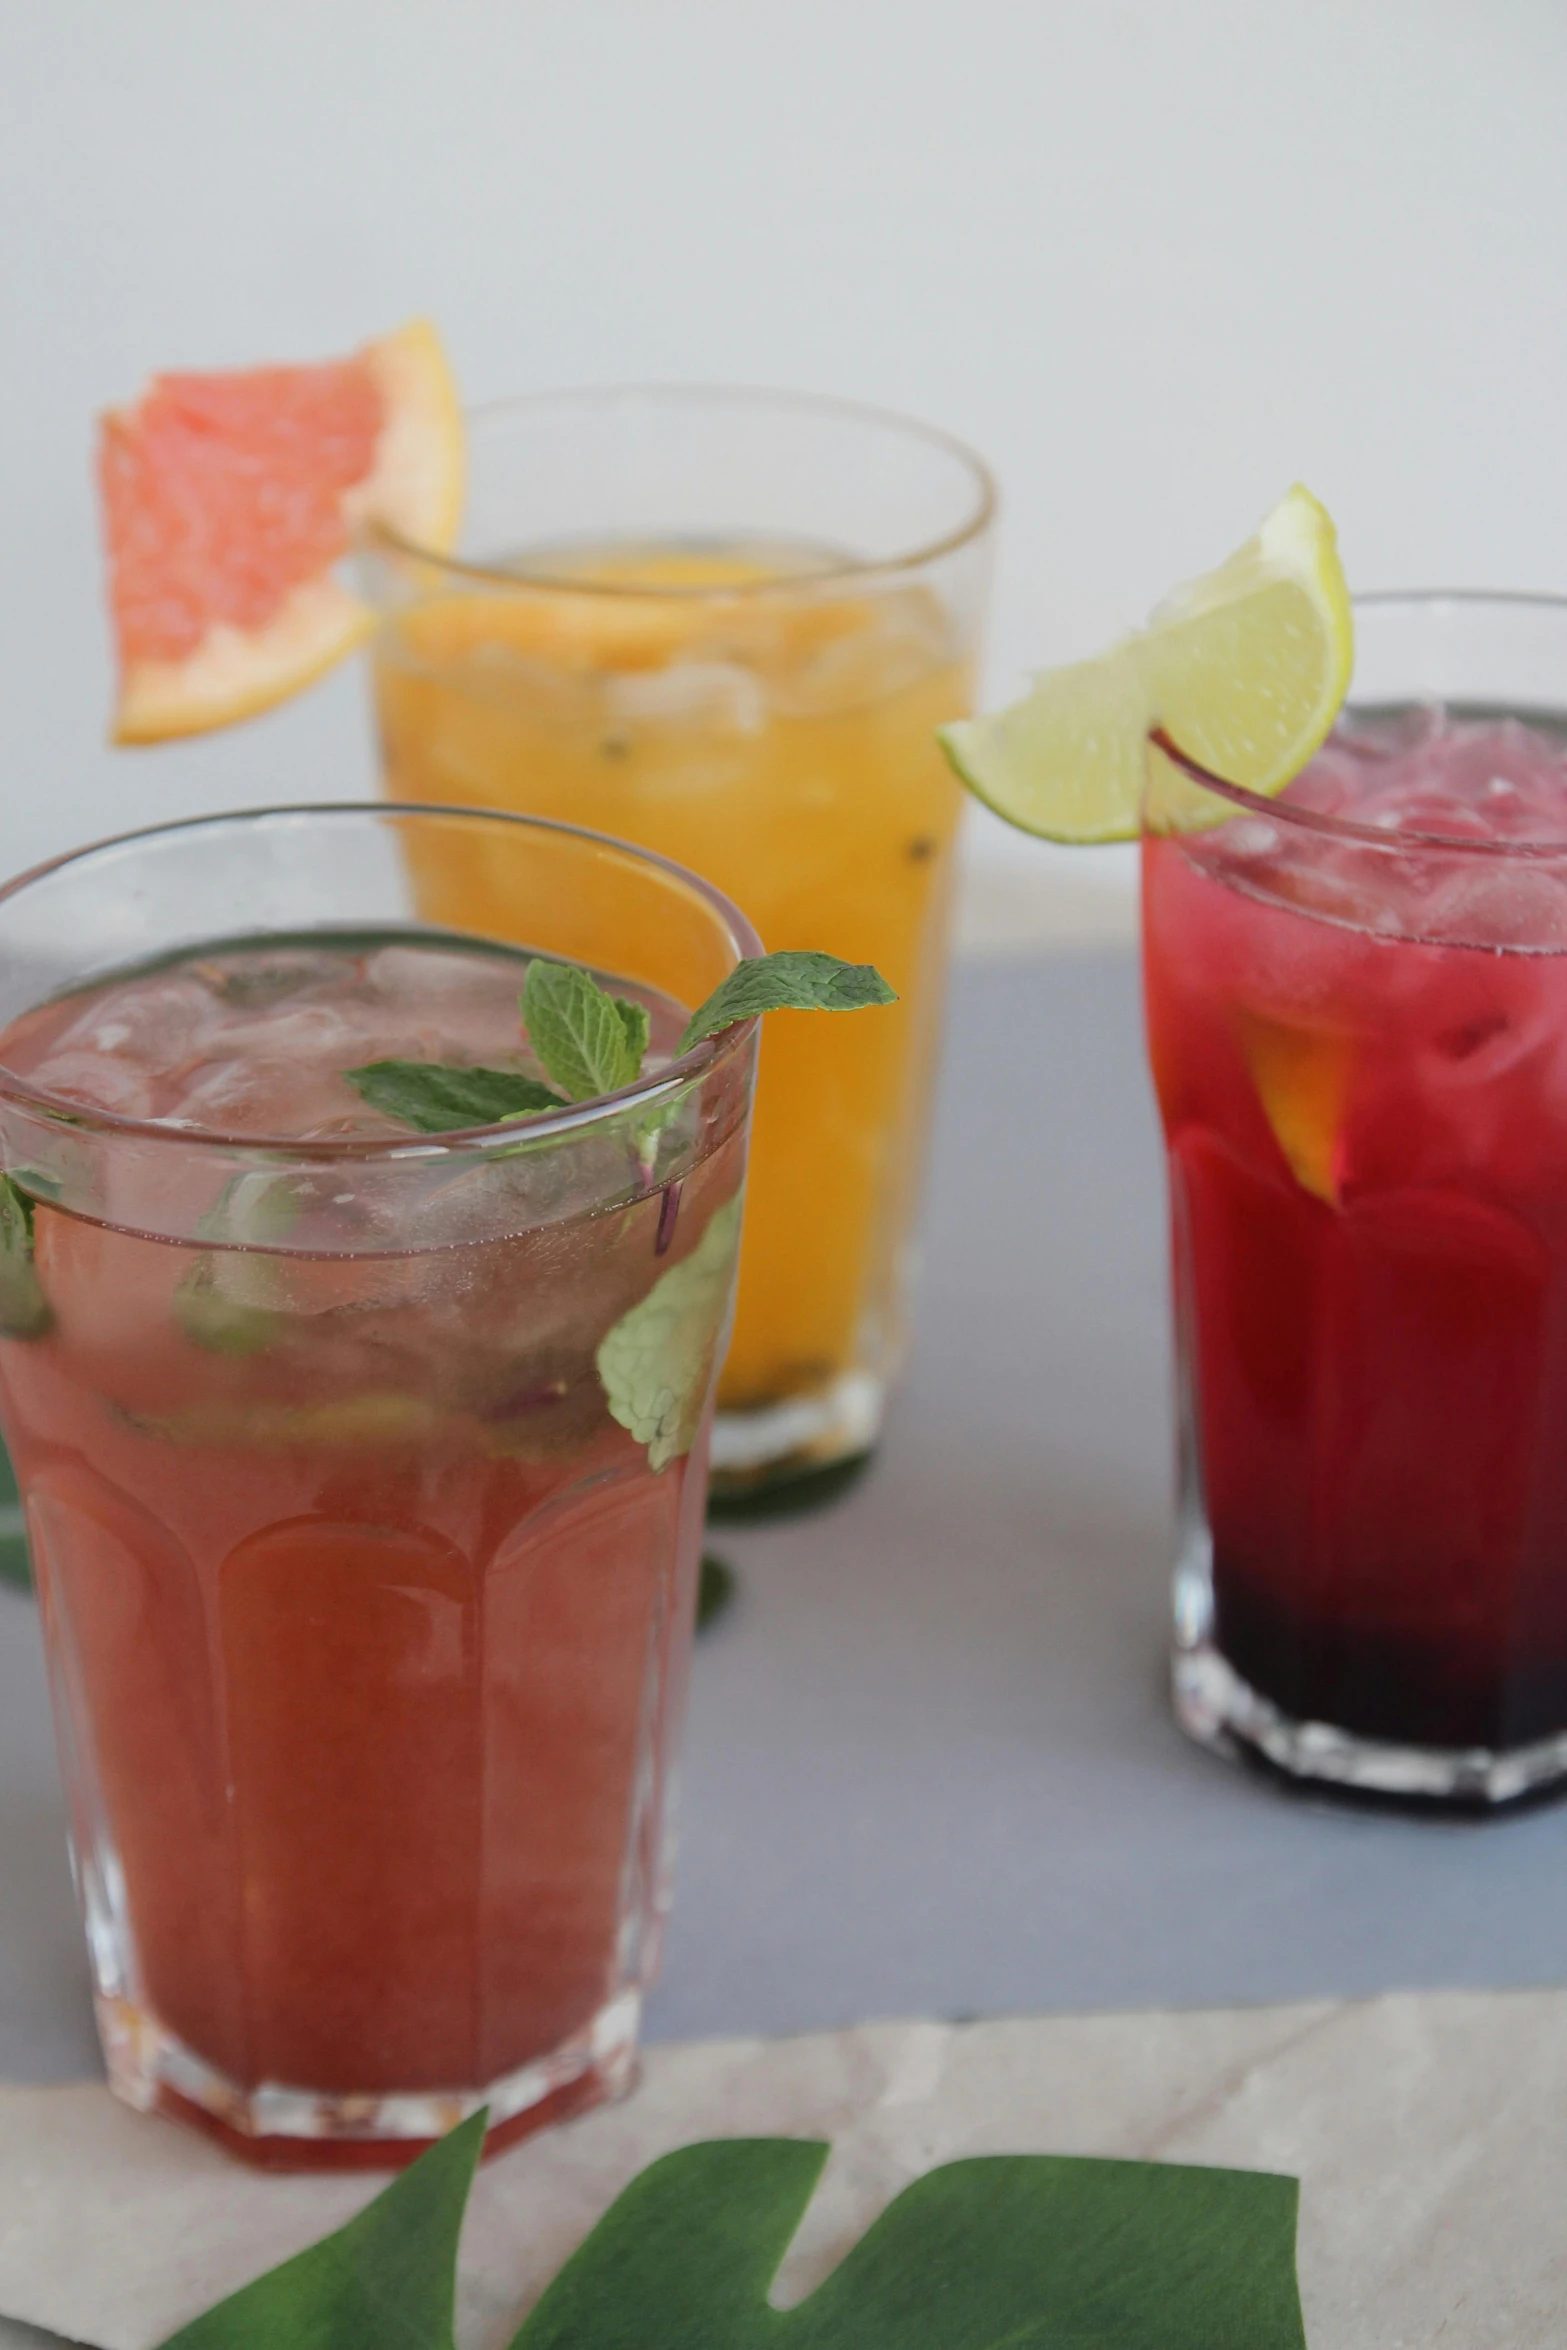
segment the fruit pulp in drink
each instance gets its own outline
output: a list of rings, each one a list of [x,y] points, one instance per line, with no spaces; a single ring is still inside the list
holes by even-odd
[[[768,1022],[753,1122],[746,1224],[735,1329],[719,1392],[721,1408],[745,1413],[828,1392],[846,1373],[894,1369],[901,1344],[902,1287],[933,1073],[960,789],[933,741],[937,726],[967,711],[971,677],[936,596],[904,581],[856,582],[830,550],[772,544],[600,546],[522,556],[492,568],[516,576],[408,602],[389,616],[376,645],[375,680],[387,792],[396,799],[506,808],[581,824],[658,851],[707,876],[744,908],[768,947],[818,948],[877,965],[900,999],[872,1020],[822,1022],[786,1011]],[[478,856],[465,883],[449,882],[435,909],[442,920],[499,919]]]
[[[595,2019],[647,1979],[665,1905],[664,1806],[701,1545],[705,1432],[662,1464],[615,1417],[598,1350],[675,1269],[734,1250],[744,1124],[718,1128],[682,1185],[639,1192],[633,1168],[621,1203],[508,1229],[505,1161],[457,1170],[408,1217],[359,1182],[352,1164],[228,1176],[177,1144],[180,1129],[327,1143],[425,1140],[367,1106],[341,1071],[387,1055],[530,1070],[517,1011],[523,959],[461,942],[322,938],[290,946],[217,947],[43,1006],[6,1032],[0,1061],[73,1106],[164,1122],[158,1217],[189,1224],[186,1241],[148,1236],[130,1193],[92,1220],[36,1199],[32,1266],[47,1307],[42,1326],[0,1341],[0,1408],[27,1502],[109,2045],[161,2035],[206,2082],[200,2102],[269,2087],[349,2101],[473,2091],[591,2042]],[[723,1265],[692,1309],[699,1421],[727,1298]],[[669,1054],[686,1014],[656,993],[615,982],[650,1010],[652,1067]]]
[[[1147,837],[1143,851],[1146,1005],[1151,1058],[1168,1143],[1180,1350],[1194,1435],[1193,1495],[1212,1537],[1212,1636],[1223,1659],[1288,1716],[1411,1747],[1508,1749],[1567,1731],[1567,755],[1559,738],[1518,721],[1424,709],[1343,727],[1271,816],[1252,810],[1206,830]],[[1365,840],[1312,823],[1317,815],[1362,825]]]

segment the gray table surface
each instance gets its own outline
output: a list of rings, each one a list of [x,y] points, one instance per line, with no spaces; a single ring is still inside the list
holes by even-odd
[[[1237,2003],[1403,1987],[1524,1985],[1567,1979],[1567,1806],[1470,1824],[1349,1810],[1281,1792],[1192,1748],[1173,1727],[1164,1690],[1169,1439],[1162,1185],[1131,957],[1117,952],[968,966],[955,988],[938,1119],[917,1354],[873,1474],[831,1512],[713,1536],[743,1578],[738,1604],[700,1644],[693,1676],[680,1877],[664,1978],[648,2017],[652,2037],[791,2032],[880,2017]],[[0,1596],[0,2080],[77,2078],[97,2068],[33,1611],[27,1599]]]

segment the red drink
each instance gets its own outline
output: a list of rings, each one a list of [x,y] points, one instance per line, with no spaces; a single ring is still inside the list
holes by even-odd
[[[0,1038],[0,1062],[26,1092],[74,1105],[80,1126],[2,1105],[8,1165],[34,1200],[32,1253],[10,1258],[0,1409],[29,1510],[110,2070],[133,2100],[192,2105],[264,2156],[297,2158],[326,2143],[384,2161],[487,2097],[495,2122],[537,2123],[624,2082],[667,1897],[667,1799],[704,1518],[707,1421],[736,1253],[752,1031],[723,1037],[694,1081],[656,1093],[685,1012],[650,985],[616,981],[650,1011],[652,1089],[619,1113],[573,1112],[565,1135],[513,1128],[475,1141],[414,1133],[360,1101],[342,1070],[387,1055],[529,1071],[518,1014],[521,956],[406,929],[391,943],[332,937],[195,951],[22,1014]],[[669,1392],[648,1403],[648,1365]]]
[[[1169,1149],[1186,1445],[1183,1552],[1177,1583],[1179,1704],[1188,1726],[1212,1740],[1237,1735],[1289,1769],[1396,1792],[1498,1799],[1567,1768],[1567,758],[1559,741],[1515,722],[1424,713],[1346,728],[1274,808],[1210,800],[1206,829],[1160,831],[1157,781],[1144,853],[1146,987],[1150,1050]]]

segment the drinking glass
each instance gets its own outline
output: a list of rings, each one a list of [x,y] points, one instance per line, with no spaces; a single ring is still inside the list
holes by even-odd
[[[470,420],[471,486],[462,550],[450,559],[376,531],[366,540],[363,573],[383,618],[372,661],[387,794],[391,799],[510,807],[597,825],[702,871],[747,910],[769,948],[818,948],[878,966],[901,1000],[875,1021],[817,1024],[787,1012],[769,1024],[757,1100],[736,1325],[722,1381],[713,1450],[715,1495],[737,1501],[804,1478],[815,1488],[872,1449],[905,1343],[912,1242],[942,1000],[955,840],[962,794],[933,742],[936,727],[968,710],[989,562],[994,493],[984,465],[955,441],[906,420],[839,402],[741,390],[649,389],[538,396],[479,410]],[[475,863],[469,904],[498,907],[495,879]]]
[[[1175,1693],[1180,1720],[1199,1740],[1250,1749],[1297,1777],[1427,1800],[1499,1803],[1567,1776],[1567,845],[1560,777],[1509,837],[1447,796],[1433,767],[1429,800],[1364,822],[1313,803],[1308,777],[1266,802],[1153,752],[1145,817],[1144,934],[1149,1048],[1168,1144],[1180,1415],[1180,1531],[1175,1583]],[[1351,719],[1404,730],[1411,791],[1420,792],[1437,702],[1459,719],[1520,720],[1539,738],[1525,761],[1567,740],[1567,601],[1488,595],[1398,595],[1360,601]],[[1504,776],[1475,776],[1480,803],[1517,790]]]
[[[714,1371],[731,1302],[756,1022],[735,1027],[614,1096],[485,1130],[299,1138],[289,1103],[337,1010],[296,992],[314,957],[402,961],[432,945],[485,964],[511,945],[588,962],[667,1007],[696,1005],[758,942],[713,888],[663,861],[583,831],[501,815],[359,806],[276,810],[168,826],[80,851],[0,890],[0,1416],[25,1496],[102,2042],[113,2086],[130,2102],[199,2121],[258,2162],[397,2161],[482,2104],[502,2139],[574,2111],[625,2085],[669,1895],[672,1781],[698,1574]],[[153,1118],[135,1088],[175,1077],[193,1020],[207,1039],[235,1002],[275,1020],[276,1125],[249,1132]],[[73,999],[118,972],[143,975],[114,1019],[75,1016]],[[70,1018],[68,1042],[33,1079],[18,1072],[19,1038]],[[376,1018],[373,970],[342,1050],[359,1063]],[[256,994],[235,994],[226,948],[264,951]],[[505,915],[469,904],[466,873],[482,863]],[[464,1018],[461,995],[430,1002],[448,1027]]]

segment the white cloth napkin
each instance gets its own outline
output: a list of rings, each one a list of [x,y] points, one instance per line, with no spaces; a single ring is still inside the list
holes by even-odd
[[[796,2300],[824,2275],[904,2182],[940,2162],[976,2152],[1051,2151],[1228,2164],[1292,2172],[1302,2179],[1300,2265],[1310,2350],[1558,2350],[1567,2335],[1567,1992],[1394,1995],[1360,2003],[942,2025],[918,2020],[773,2042],[729,2041],[652,2049],[642,2085],[628,2102],[527,2142],[480,2171],[461,2252],[459,2350],[500,2350],[546,2282],[629,2178],[658,2153],[703,2137],[747,2134],[822,2135],[835,2152],[780,2279],[779,2300]],[[100,2086],[0,2089],[0,2311],[105,2350],[146,2350],[213,2300],[342,2222],[383,2183],[373,2178],[267,2177],[246,2171],[194,2134],[120,2109]]]

